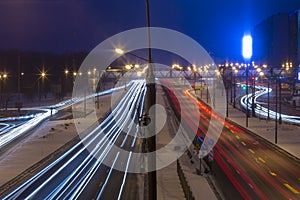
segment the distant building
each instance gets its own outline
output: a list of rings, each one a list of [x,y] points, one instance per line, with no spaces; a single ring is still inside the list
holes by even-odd
[[[293,67],[290,72],[286,80],[292,87],[293,93],[300,93],[300,88],[296,85],[297,80],[299,86],[298,74],[300,63],[300,9],[289,14],[277,14],[270,17],[266,19],[258,25],[254,27],[253,36],[253,59],[260,63],[264,63],[273,68],[279,68],[283,65],[292,65]]]
[[[276,14],[266,19],[258,25],[254,27],[253,36],[253,59],[258,62],[265,63],[272,67],[278,68],[289,59],[289,14]]]
[[[298,10],[290,14],[289,19],[289,56],[290,62],[294,63],[293,64],[295,73],[300,63],[300,10]]]

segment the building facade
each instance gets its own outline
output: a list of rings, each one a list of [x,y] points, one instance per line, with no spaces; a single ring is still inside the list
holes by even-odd
[[[289,14],[276,14],[266,19],[262,22],[254,27],[253,36],[253,59],[262,63],[265,63],[269,66],[273,68],[279,68],[282,64],[287,62],[289,58]]]
[[[300,10],[297,10],[289,15],[289,58],[295,67],[294,70],[296,71],[299,66],[300,62],[300,20]]]

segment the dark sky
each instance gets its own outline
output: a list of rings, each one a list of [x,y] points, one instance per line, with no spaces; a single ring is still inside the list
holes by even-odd
[[[46,1],[32,0],[0,0],[0,50],[16,49],[62,53],[66,51],[89,51],[102,41],[111,36],[125,30],[145,26],[145,0],[109,0],[87,1],[71,0],[67,1],[53,0]],[[252,29],[254,25],[258,24],[265,18],[278,13],[288,13],[300,8],[300,0],[149,0],[150,4],[151,22],[151,26],[162,27],[176,30],[186,34],[200,43],[204,48],[215,56],[223,58],[238,59],[241,57],[241,39],[244,33]]]

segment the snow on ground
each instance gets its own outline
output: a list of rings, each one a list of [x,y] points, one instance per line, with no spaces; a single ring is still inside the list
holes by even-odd
[[[54,121],[48,120],[44,122],[38,127],[28,136],[20,142],[19,142],[2,155],[0,157],[0,186],[4,184],[21,173],[25,170],[41,160],[65,144],[72,139],[77,136],[77,131],[75,127],[73,118],[66,120],[56,120]],[[100,109],[98,110],[96,115],[101,118],[103,118],[110,107],[111,103],[110,96],[104,96],[99,98],[100,100]],[[88,119],[83,118],[78,120],[83,123]]]
[[[19,143],[3,155],[1,156],[0,161],[0,185],[5,183],[19,174],[51,153],[66,143],[77,135],[74,124],[73,125],[73,120],[61,120],[59,121],[49,121],[45,123],[38,127],[36,131],[28,137]]]

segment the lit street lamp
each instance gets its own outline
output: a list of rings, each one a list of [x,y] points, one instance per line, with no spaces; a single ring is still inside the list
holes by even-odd
[[[148,59],[138,56],[129,52],[126,52],[127,54],[132,55],[138,58],[147,62],[148,66],[146,76],[146,85],[147,89],[145,101],[145,113],[142,120],[146,123],[146,135],[154,135],[146,139],[147,148],[147,152],[152,152],[150,153],[155,154],[156,148],[156,139],[155,130],[155,110],[152,114],[153,114],[150,119],[150,108],[156,104],[156,90],[154,73],[153,72],[151,48],[150,27],[150,21],[149,2],[150,1],[146,0],[146,20],[148,31],[147,30],[148,42]],[[147,186],[148,196],[147,194],[149,200],[157,200],[157,191],[156,170],[147,173],[147,178],[148,182]],[[154,160],[148,160],[148,164],[151,169],[151,165],[156,166],[156,155]],[[117,54],[122,55],[125,53],[123,49],[118,48],[114,50]]]
[[[239,71],[236,69],[234,70],[233,83],[234,90],[233,93],[234,93],[233,96],[233,108],[236,108],[236,77]]]
[[[41,98],[40,85],[40,79],[42,79],[42,94],[44,91],[44,80],[46,77],[47,76],[45,71],[41,71],[40,75],[39,73],[38,82],[38,98],[40,103]]]
[[[5,81],[7,77],[7,75],[5,72],[4,74],[0,74],[0,79],[2,83],[1,84],[0,90],[1,100],[2,102],[2,92]]]
[[[249,71],[248,67],[247,62],[251,60],[252,54],[252,36],[249,34],[245,34],[242,40],[242,53],[244,58],[246,62],[245,68],[246,72],[246,95],[248,98],[248,75]],[[248,101],[247,99],[246,106],[246,127],[248,127],[249,107],[248,109]]]

